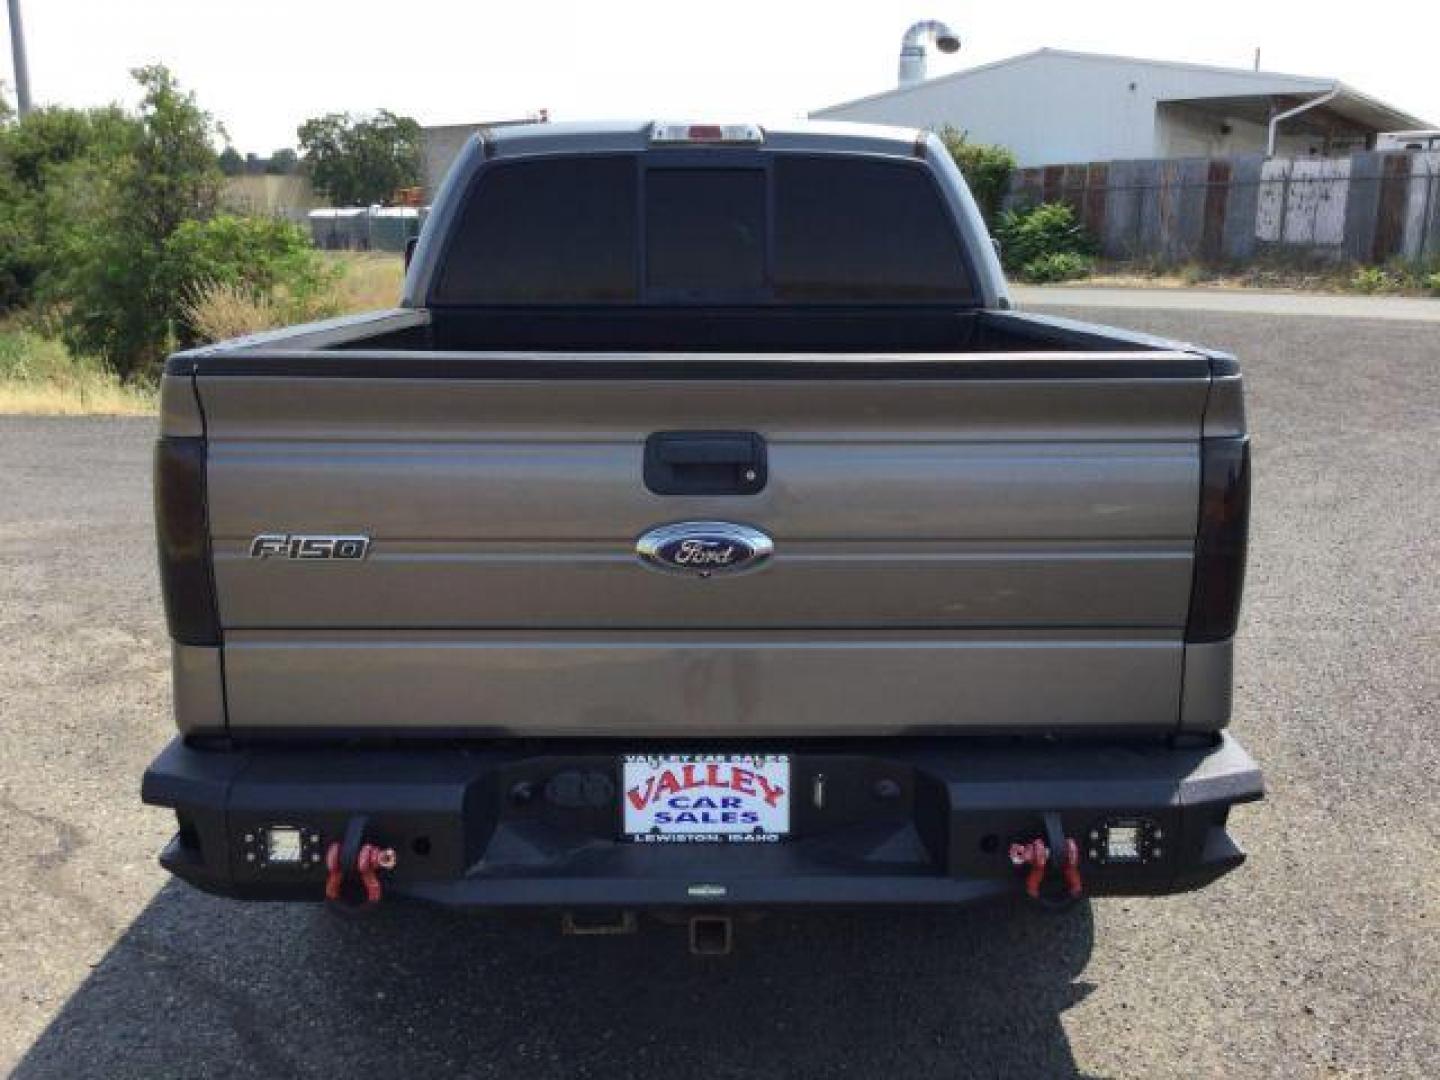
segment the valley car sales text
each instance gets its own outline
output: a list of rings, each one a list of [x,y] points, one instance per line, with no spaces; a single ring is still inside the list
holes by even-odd
[[[691,830],[708,826],[733,828],[746,825],[759,826],[763,823],[759,804],[774,808],[785,794],[785,789],[757,771],[723,761],[691,762],[667,768],[628,788],[624,796],[636,812],[649,811],[649,819],[656,827],[688,826]],[[711,840],[764,841],[778,839],[770,834],[732,832],[724,835],[688,831],[634,836],[651,842]]]

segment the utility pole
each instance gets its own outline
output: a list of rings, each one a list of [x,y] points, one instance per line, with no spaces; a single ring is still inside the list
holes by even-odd
[[[20,8],[20,0],[8,0],[8,9],[12,46],[13,64],[18,111],[22,118],[28,114],[32,108],[22,20]]]

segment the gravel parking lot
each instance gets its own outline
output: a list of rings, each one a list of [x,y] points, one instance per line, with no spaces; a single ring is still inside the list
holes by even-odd
[[[1236,812],[1236,832],[1253,857],[1244,869],[1201,894],[1160,900],[1104,900],[1055,918],[1009,905],[947,914],[780,916],[741,929],[737,954],[719,961],[690,958],[679,927],[652,926],[633,938],[562,939],[553,926],[396,908],[369,922],[342,922],[310,907],[241,906],[169,884],[153,860],[172,822],[138,803],[139,774],[170,735],[167,647],[152,566],[146,421],[0,419],[0,852],[0,1066],[21,1077],[536,1076],[1434,1076],[1440,1055],[1440,744],[1436,726],[1440,676],[1440,330],[1433,322],[1089,307],[1075,315],[1229,348],[1241,355],[1249,384],[1257,479],[1251,571],[1238,674],[1236,731],[1268,772],[1269,801]]]

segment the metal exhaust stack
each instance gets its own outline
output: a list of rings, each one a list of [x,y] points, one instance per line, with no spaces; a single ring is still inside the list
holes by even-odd
[[[920,83],[926,79],[926,45],[932,41],[941,52],[949,54],[957,51],[960,47],[960,38],[947,24],[933,19],[914,23],[904,34],[899,60],[898,85],[904,87]]]

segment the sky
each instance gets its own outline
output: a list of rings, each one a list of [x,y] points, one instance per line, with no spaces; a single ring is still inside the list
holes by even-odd
[[[35,102],[82,106],[136,100],[129,69],[164,62],[224,126],[237,150],[263,154],[295,143],[295,128],[308,117],[334,111],[367,112],[383,107],[430,124],[472,122],[528,116],[543,108],[556,120],[633,117],[765,120],[803,117],[808,111],[893,87],[901,34],[916,18],[943,18],[960,33],[963,48],[953,56],[930,55],[931,76],[1046,46],[1249,68],[1258,45],[1264,70],[1337,78],[1440,126],[1440,4],[1430,0],[1369,0],[1364,5],[1317,0],[1301,5],[1273,0],[1205,0],[1187,5],[1154,0],[1028,0],[1022,3],[957,4],[946,0],[772,0],[563,2],[559,0],[247,0],[21,0]],[[14,85],[7,47],[0,58],[0,80]]]

